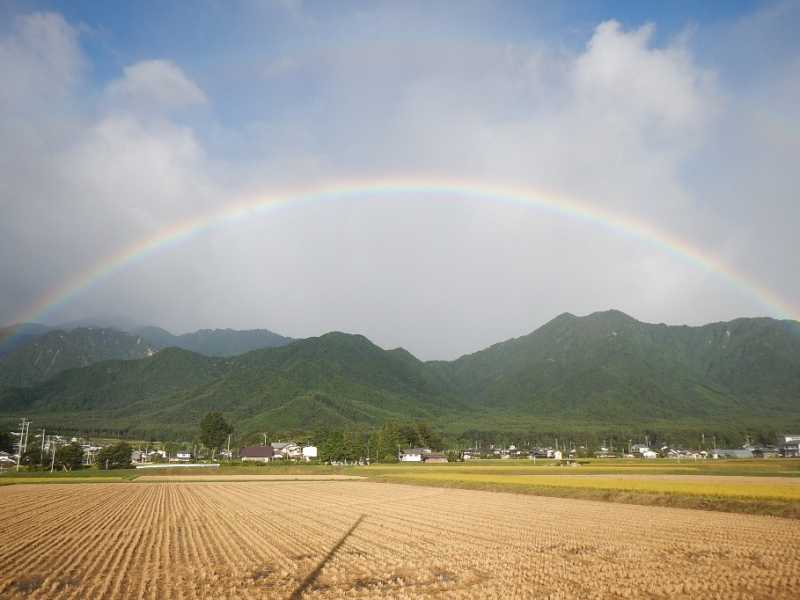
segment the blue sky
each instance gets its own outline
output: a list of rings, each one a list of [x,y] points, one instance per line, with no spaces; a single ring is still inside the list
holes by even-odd
[[[90,76],[97,89],[118,76],[124,66],[143,60],[166,57],[178,64],[213,98],[213,117],[230,126],[265,113],[281,112],[282,106],[314,95],[314,85],[307,81],[283,83],[285,87],[265,100],[252,76],[260,63],[286,55],[305,55],[334,46],[364,46],[393,43],[431,45],[458,43],[482,45],[526,45],[546,41],[575,50],[584,46],[598,23],[614,18],[627,28],[636,28],[648,23],[655,23],[654,44],[660,44],[695,27],[730,23],[757,10],[763,3],[752,0],[732,0],[723,2],[659,1],[616,2],[606,1],[564,2],[412,2],[408,3],[334,2],[214,2],[110,2],[72,1],[11,3],[6,9],[9,18],[36,10],[57,12],[82,30],[81,45],[91,63]],[[404,26],[404,20],[382,22],[373,28],[358,27],[354,15],[361,12],[379,14],[385,6],[410,19],[414,26]]]
[[[796,157],[800,152],[800,2],[650,2],[26,2],[0,2],[0,200],[5,218],[0,223],[0,323],[12,322],[55,289],[126,247],[199,214],[224,210],[244,197],[381,178],[448,179],[485,187],[508,186],[573,198],[591,208],[656,227],[755,282],[749,289],[629,235],[494,200],[439,199],[420,194],[390,194],[365,203],[345,198],[329,205],[299,205],[196,236],[107,276],[41,318],[55,322],[114,312],[180,332],[203,327],[267,327],[296,338],[335,329],[363,333],[383,346],[404,346],[424,358],[451,357],[533,329],[564,310],[579,314],[615,307],[652,322],[697,323],[748,315],[793,316],[800,314],[800,264],[795,225],[800,219]],[[766,301],[756,286],[782,301]]]

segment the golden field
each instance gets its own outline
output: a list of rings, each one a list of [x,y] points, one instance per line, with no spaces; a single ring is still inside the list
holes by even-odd
[[[647,492],[669,494],[748,498],[756,498],[770,500],[800,501],[800,478],[780,477],[715,476],[704,475],[616,474],[607,475],[593,474],[517,474],[456,472],[437,469],[419,470],[415,472],[408,471],[383,474],[385,478],[429,483],[444,482],[480,483],[529,487],[557,487],[616,491]]]
[[[800,593],[800,520],[477,491],[352,481],[224,481],[166,483],[98,483],[91,485],[15,485],[0,488],[4,517],[0,522],[0,542],[5,560],[0,575],[0,598],[342,598],[796,598]]]

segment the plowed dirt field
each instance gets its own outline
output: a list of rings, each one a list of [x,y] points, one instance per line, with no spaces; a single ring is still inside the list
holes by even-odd
[[[267,482],[212,482],[19,485],[0,488],[0,549],[0,598],[338,598],[342,597],[377,598],[796,598],[800,597],[800,520],[474,491],[352,481]]]

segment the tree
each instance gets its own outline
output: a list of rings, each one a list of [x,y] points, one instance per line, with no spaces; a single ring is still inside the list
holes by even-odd
[[[179,443],[175,442],[166,442],[164,445],[164,449],[167,454],[167,458],[175,457],[176,454],[181,451],[182,447]]]
[[[119,442],[119,443],[103,448],[96,454],[96,463],[99,469],[119,469],[130,468],[131,464],[131,447],[125,442]]]
[[[40,446],[34,446],[26,450],[22,457],[21,464],[31,467],[41,467],[47,460],[47,456],[42,453]]]
[[[200,424],[200,440],[203,445],[212,450],[212,461],[214,458],[214,454],[225,444],[228,435],[233,432],[233,428],[224,418],[221,412],[209,412],[202,420]]]
[[[13,444],[11,436],[8,432],[0,431],[0,451],[10,452],[9,453],[13,452]]]
[[[83,464],[83,450],[79,444],[75,442],[59,448],[56,452],[55,461],[57,465],[65,470],[70,471],[74,469],[80,469]]]

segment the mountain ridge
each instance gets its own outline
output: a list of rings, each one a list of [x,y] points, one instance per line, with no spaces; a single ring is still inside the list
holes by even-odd
[[[504,419],[519,428],[563,420],[588,426],[621,423],[729,421],[771,423],[800,422],[800,323],[766,318],[745,318],[693,327],[645,323],[618,311],[601,311],[582,317],[563,313],[529,334],[501,342],[451,361],[421,361],[403,348],[384,350],[363,336],[336,332],[228,357],[209,357],[172,347],[145,359],[105,362],[64,372],[33,388],[5,388],[0,393],[0,416],[24,411],[71,423],[90,416],[98,426],[161,428],[180,431],[210,410],[221,410],[245,430],[372,426],[386,420],[426,419],[447,427],[479,427]]]

